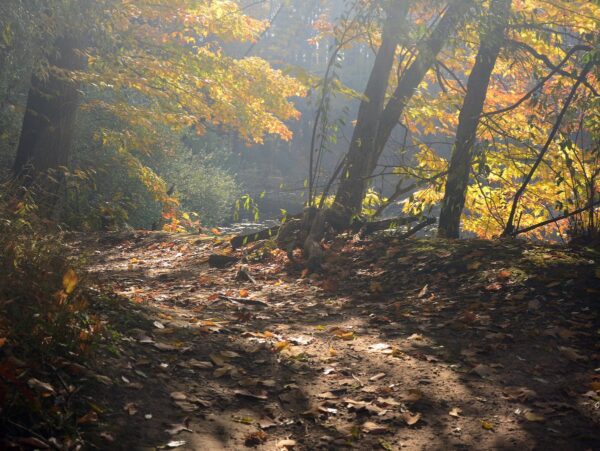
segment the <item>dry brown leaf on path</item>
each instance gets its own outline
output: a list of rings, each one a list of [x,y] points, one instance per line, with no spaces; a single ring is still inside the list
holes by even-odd
[[[128,404],[127,402],[123,408],[123,410],[126,412],[131,416],[135,415],[138,411],[137,406],[134,402],[129,402]]]
[[[171,398],[176,401],[184,401],[187,399],[187,395],[181,392],[173,392],[169,394]]]
[[[456,418],[460,417],[463,410],[457,407],[455,407],[450,410],[449,415]]]
[[[510,387],[506,389],[505,388],[504,392],[508,399],[512,401],[522,401],[520,402],[530,401],[537,398],[538,394],[535,391],[525,387]]]
[[[180,347],[171,344],[159,342],[153,343],[156,348],[162,351],[176,351],[180,350]]]
[[[414,425],[420,421],[421,417],[421,413],[412,414],[411,412],[405,412],[400,415],[400,416],[405,422],[406,424],[410,426]]]
[[[378,397],[377,399],[377,403],[381,405],[388,406],[394,406],[392,407],[398,406],[401,404],[395,400],[394,399],[389,397],[387,398]]]
[[[382,373],[384,372],[380,373],[379,373],[369,378],[369,381],[373,382],[378,381],[386,377],[386,373]]]
[[[423,396],[423,394],[420,390],[416,389],[409,389],[400,395],[400,400],[403,402],[416,402],[420,400]]]
[[[393,347],[389,344],[385,343],[376,343],[378,344],[370,345],[369,348],[369,352],[381,352],[392,348]]]
[[[214,366],[212,362],[206,361],[200,361],[195,359],[191,359],[187,362],[187,366],[198,369],[212,369]]]
[[[579,353],[579,351],[573,348],[569,347],[565,347],[559,346],[558,348],[561,354],[567,358],[568,359],[574,362],[584,361],[588,361],[589,359],[588,357],[583,355]]]
[[[384,433],[388,431],[388,427],[384,425],[381,425],[373,422],[367,421],[361,426],[361,430],[366,433]]]
[[[170,428],[165,430],[169,435],[174,436],[182,432],[188,432],[193,433],[193,431],[183,424],[172,424]]]
[[[277,443],[277,449],[288,449],[293,448],[295,447],[297,443],[295,440],[290,439],[286,439],[278,442]]]
[[[94,410],[90,410],[88,413],[78,418],[76,422],[79,425],[85,425],[94,424],[98,422],[98,415]]]
[[[263,390],[256,392],[252,392],[244,390],[235,390],[234,393],[237,396],[242,398],[246,398],[256,400],[264,401],[268,399],[268,394],[267,392]]]

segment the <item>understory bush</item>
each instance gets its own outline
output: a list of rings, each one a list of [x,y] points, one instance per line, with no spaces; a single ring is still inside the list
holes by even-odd
[[[88,301],[81,287],[77,262],[68,257],[68,249],[61,239],[59,231],[37,216],[38,208],[32,200],[31,192],[24,189],[16,189],[10,184],[1,184],[0,189],[0,429],[13,435],[27,433],[27,429],[35,429],[42,435],[62,430],[71,424],[65,399],[70,397],[69,389],[57,377],[55,369],[66,364],[81,364],[92,355],[101,327],[101,322],[88,313]]]

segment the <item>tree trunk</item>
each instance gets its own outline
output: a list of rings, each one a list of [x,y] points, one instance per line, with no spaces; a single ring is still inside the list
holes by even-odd
[[[438,234],[442,237],[453,238],[458,238],[460,233],[460,221],[465,202],[473,156],[473,149],[476,138],[477,129],[483,109],[491,76],[500,51],[505,39],[505,34],[511,7],[511,0],[492,0],[487,21],[481,33],[480,45],[476,60],[468,79],[467,90],[462,108],[460,112],[455,142],[450,163],[440,218]]]
[[[50,72],[45,78],[36,74],[32,75],[31,86],[28,94],[27,109],[24,117],[19,144],[12,172],[25,185],[31,184],[36,176],[49,170],[67,165],[74,127],[75,115],[80,97],[77,84],[68,79],[68,71],[85,69],[86,59],[80,55],[76,48],[74,38],[59,38],[55,45],[56,53],[47,58],[51,67]]]
[[[408,11],[408,1],[397,1],[388,6],[387,17],[383,27],[382,42],[378,50],[370,76],[360,105],[348,155],[364,157],[375,145],[379,123],[385,103],[385,96],[388,88],[390,75],[399,41],[401,26],[405,19]],[[348,182],[348,189],[339,190],[335,201],[337,205],[348,209],[354,212],[359,211],[365,189],[362,185],[349,182],[360,177],[366,172],[368,164],[365,158],[353,158],[347,162],[343,172],[342,183]],[[358,207],[352,203],[357,199],[360,200]]]
[[[348,153],[346,169],[343,173],[336,195],[335,203],[338,208],[346,210],[349,220],[353,214],[360,213],[363,198],[368,186],[368,177],[372,174],[383,151],[408,102],[428,71],[435,61],[444,44],[464,18],[471,4],[470,0],[454,0],[448,7],[445,13],[428,38],[419,45],[416,59],[404,73],[399,81],[394,93],[388,103],[382,111],[371,111],[363,116],[359,115],[353,139]],[[379,73],[376,65],[372,74]],[[365,95],[369,98],[369,93],[365,90]]]

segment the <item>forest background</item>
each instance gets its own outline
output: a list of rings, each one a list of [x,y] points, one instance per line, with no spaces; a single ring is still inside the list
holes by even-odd
[[[53,202],[52,216],[70,227],[87,230],[127,224],[135,228],[179,228],[228,224],[247,208],[249,217],[276,218],[283,212],[295,213],[329,187],[358,176],[364,184],[368,214],[381,213],[389,203],[394,213],[422,214],[440,210],[451,151],[460,138],[459,115],[468,86],[468,72],[483,49],[491,18],[498,16],[499,3],[457,2],[463,13],[446,31],[438,26],[453,13],[445,2],[413,2],[408,10],[399,2],[350,2],[341,0],[305,2],[171,2],[157,5],[144,2],[55,2],[51,6],[33,1],[3,1],[0,94],[0,166],[6,179],[33,156],[14,157],[27,132],[22,125],[29,95],[53,77],[70,84],[78,93],[66,145],[44,151],[63,155],[37,169],[59,171],[62,187]],[[556,2],[521,1],[507,3],[505,31],[500,31],[496,60],[484,90],[483,116],[475,124],[477,139],[471,145],[464,231],[486,237],[497,236],[506,228],[515,196],[533,165],[536,169],[516,212],[519,226],[525,227],[586,207],[597,200],[598,184],[597,40],[598,8],[596,2]],[[352,141],[360,105],[370,103],[367,83],[381,66],[386,17],[393,18],[394,48],[385,80],[378,83],[386,101],[394,98],[436,32],[445,33],[403,106],[379,155],[364,174],[349,174],[346,152]],[[560,239],[598,226],[593,207],[583,214],[536,231],[537,235]],[[586,73],[546,150],[544,145],[575,82],[585,68]],[[82,60],[73,66],[61,68],[61,56],[72,50]]]

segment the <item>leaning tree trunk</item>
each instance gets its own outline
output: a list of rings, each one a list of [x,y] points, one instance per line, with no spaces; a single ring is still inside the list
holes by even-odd
[[[74,38],[58,38],[55,46],[56,52],[49,57],[50,71],[47,76],[33,75],[27,101],[27,107],[23,122],[19,144],[13,168],[14,175],[25,185],[30,185],[38,175],[52,169],[67,165],[74,127],[75,116],[80,96],[77,84],[69,78],[69,71],[85,69],[86,60],[77,50]]]
[[[381,155],[408,102],[433,64],[444,45],[464,18],[471,4],[470,0],[454,0],[448,7],[445,13],[428,38],[419,45],[417,57],[407,70],[403,74],[389,102],[377,117],[367,116],[363,118],[359,116],[355,131],[359,130],[363,133],[354,138],[348,151],[346,167],[336,193],[335,203],[338,209],[347,211],[346,221],[350,220],[352,215],[360,213],[363,198],[369,183],[369,178],[375,169]],[[374,73],[378,67],[373,68]]]
[[[490,79],[500,51],[505,39],[505,34],[511,7],[511,0],[493,0],[490,5],[489,16],[481,34],[480,45],[476,60],[468,79],[467,90],[462,108],[460,112],[455,143],[451,158],[440,217],[438,234],[442,237],[453,238],[458,238],[460,233],[460,221],[465,202],[473,156],[473,150],[478,126],[486,97]]]
[[[343,172],[342,183],[353,180],[366,172],[368,164],[365,158],[354,158],[359,155],[364,156],[375,146],[380,118],[385,105],[385,96],[388,88],[390,75],[394,62],[396,52],[399,42],[401,26],[405,20],[409,5],[407,1],[402,0],[391,3],[388,8],[388,14],[383,28],[382,42],[377,52],[373,67],[359,109],[348,154],[350,158]],[[349,184],[346,190],[338,191],[336,198],[336,204],[353,212],[361,210],[356,208],[352,201],[359,198],[361,202],[364,195],[364,188],[359,184]]]

